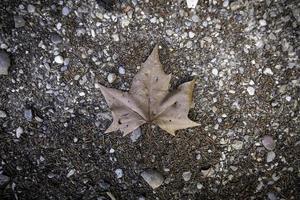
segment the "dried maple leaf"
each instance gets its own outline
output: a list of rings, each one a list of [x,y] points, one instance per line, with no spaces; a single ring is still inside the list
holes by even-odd
[[[175,136],[175,131],[179,129],[184,129],[190,127],[198,126],[199,124],[190,120],[188,117],[188,113],[192,102],[192,96],[194,85],[194,80],[189,82],[184,83],[178,87],[178,89],[171,93],[169,91],[169,83],[172,76],[164,73],[159,59],[158,46],[155,46],[151,54],[142,65],[142,68],[134,78],[129,92],[125,92],[102,86],[100,88],[112,112],[113,121],[109,128],[106,131],[106,133],[114,131],[121,130],[126,135],[145,123],[154,123],[169,133]]]

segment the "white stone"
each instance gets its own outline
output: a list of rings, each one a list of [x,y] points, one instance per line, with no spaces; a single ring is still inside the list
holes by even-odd
[[[70,13],[70,9],[67,7],[63,7],[62,12],[63,15],[66,16]]]
[[[253,96],[255,93],[255,89],[253,87],[249,86],[248,88],[247,86],[247,91],[249,95]]]
[[[268,135],[264,136],[262,139],[262,143],[264,147],[268,150],[273,150],[275,148],[276,144],[272,137]]]
[[[204,186],[200,183],[197,183],[197,189],[201,190],[203,187]]]
[[[109,151],[109,153],[114,153],[115,151],[112,147]]]
[[[261,48],[264,47],[264,43],[263,40],[257,40],[255,44],[257,48]]]
[[[119,74],[124,75],[125,73],[126,72],[124,67],[119,67],[118,70]]]
[[[229,0],[224,0],[223,3],[223,7],[228,7],[229,3]]]
[[[143,172],[142,171],[141,175],[144,180],[149,184],[152,189],[155,189],[162,185],[162,184],[164,180],[164,178],[160,173],[153,170],[148,170]]]
[[[270,192],[266,195],[268,196],[268,200],[278,200],[277,196],[273,193],[271,192]]]
[[[85,96],[85,93],[84,92],[80,92],[79,95],[80,96]]]
[[[20,138],[22,133],[23,133],[23,128],[22,127],[18,127],[16,130],[16,137],[19,138]]]
[[[54,60],[57,64],[63,64],[64,62],[64,60],[62,56],[59,55],[55,57]]]
[[[185,172],[183,172],[182,176],[184,180],[185,181],[189,181],[191,179],[192,173],[189,171]]]
[[[190,31],[188,34],[189,36],[189,38],[194,38],[195,34],[195,33]]]
[[[190,8],[195,8],[197,6],[198,0],[186,0],[187,4],[187,7]]]
[[[130,138],[132,142],[136,142],[139,138],[141,135],[141,128],[139,127],[133,131],[130,136]]]
[[[112,39],[117,42],[118,40],[119,42],[119,38],[118,34],[112,34]]]
[[[130,23],[130,22],[127,18],[123,18],[121,21],[121,26],[123,27],[127,27]]]
[[[275,152],[271,151],[267,153],[267,159],[266,160],[268,163],[273,161],[276,155],[275,156]]]
[[[266,26],[267,24],[266,20],[263,19],[259,20],[260,27],[261,26]]]
[[[35,11],[35,6],[34,6],[30,4],[27,6],[27,11],[30,13],[34,13]]]
[[[109,83],[113,83],[116,79],[116,75],[113,73],[109,73],[107,77],[107,79]]]
[[[292,98],[290,97],[292,96],[286,96],[285,99],[289,102],[290,102]]]
[[[212,68],[212,73],[215,77],[216,76],[218,75],[218,70],[215,68],[213,70]]]
[[[233,148],[237,150],[241,150],[243,146],[243,142],[238,140],[235,140],[233,144],[232,145]]]
[[[7,115],[4,111],[0,110],[0,118],[4,118],[8,116]]]
[[[273,73],[271,69],[269,68],[265,68],[263,72],[265,75],[273,75]]]
[[[187,49],[188,48],[191,48],[193,44],[192,41],[188,41],[186,44]]]
[[[192,21],[195,22],[199,22],[200,20],[200,19],[197,15],[193,15],[192,17]]]
[[[123,170],[121,169],[116,169],[115,172],[116,176],[118,179],[122,178],[124,174],[123,175]]]
[[[67,177],[68,178],[75,174],[75,169],[72,169],[68,172]]]
[[[166,33],[168,36],[172,36],[173,35],[173,31],[169,29],[167,31],[166,29]]]
[[[94,86],[97,90],[98,89],[102,86],[98,83],[95,83]]]

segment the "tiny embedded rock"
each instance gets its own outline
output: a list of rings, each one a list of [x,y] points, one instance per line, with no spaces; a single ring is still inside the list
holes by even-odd
[[[8,116],[7,115],[5,111],[1,110],[0,111],[0,118],[4,118]]]
[[[22,127],[18,127],[16,130],[16,137],[19,138],[22,136],[20,135],[24,133],[22,132],[24,132]]]
[[[25,109],[24,112],[24,117],[25,117],[27,121],[32,121],[33,115],[32,110],[30,109]]]
[[[62,37],[57,33],[52,33],[50,37],[52,43],[56,44],[60,44],[62,41]]]
[[[24,26],[25,26],[25,21],[23,17],[21,16],[14,16],[15,29],[16,28],[20,28]]]
[[[144,180],[150,185],[152,189],[155,189],[162,185],[163,181],[164,181],[164,177],[158,172],[153,170],[147,170],[143,172],[142,171],[141,175]]]
[[[268,163],[273,161],[274,160],[276,155],[275,152],[271,151],[267,153],[267,157],[266,160]]]
[[[10,178],[9,177],[2,174],[0,174],[0,187],[3,187],[4,186],[9,182]]]
[[[107,77],[108,82],[111,83],[112,83],[116,80],[117,76],[113,73],[109,73]]]
[[[8,54],[5,51],[1,50],[0,51],[0,75],[8,75],[8,70],[11,64],[10,58]]]
[[[66,16],[70,13],[70,9],[67,7],[63,7],[62,12],[63,15]]]
[[[71,169],[66,176],[68,177],[66,178],[68,178],[74,175],[76,171],[75,169]]]
[[[28,14],[29,13],[34,13],[35,11],[35,6],[34,6],[31,4],[30,3],[27,7]]]
[[[98,183],[101,189],[106,190],[108,190],[110,186],[110,183],[103,179],[100,179]]]
[[[248,88],[247,86],[247,91],[249,95],[253,96],[255,93],[255,89],[253,87],[249,86]]]
[[[59,55],[55,57],[54,60],[57,64],[63,64],[64,62],[64,60],[62,56]]]
[[[271,136],[267,135],[262,138],[262,143],[264,147],[268,150],[273,150],[275,148],[275,144],[276,145],[274,140]]]
[[[183,172],[182,176],[184,180],[185,181],[189,181],[191,179],[192,173],[189,171],[185,172]]]
[[[187,7],[190,8],[195,8],[197,6],[198,0],[186,0],[187,4]]]
[[[123,170],[121,169],[116,169],[115,172],[116,176],[118,179],[122,178],[124,174],[123,175]]]
[[[125,68],[122,66],[121,65],[118,69],[119,74],[124,75],[125,73]]]
[[[241,150],[243,146],[243,142],[238,140],[235,140],[233,144],[232,145],[233,148],[237,150]]]
[[[132,142],[135,142],[140,138],[141,134],[141,128],[139,127],[133,131],[130,136],[130,138]]]

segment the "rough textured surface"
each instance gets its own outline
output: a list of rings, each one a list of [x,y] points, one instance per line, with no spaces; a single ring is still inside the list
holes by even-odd
[[[0,77],[0,110],[8,115],[0,120],[0,174],[10,179],[0,189],[0,199],[109,199],[206,199],[299,199],[299,157],[300,153],[299,122],[299,3],[293,0],[213,1],[200,1],[194,10],[187,9],[186,1],[148,0],[116,1],[112,4],[106,4],[109,10],[100,7],[95,0],[66,1],[0,0],[0,48],[9,54],[11,62],[8,75]],[[160,58],[166,72],[173,75],[171,82],[172,89],[195,77],[194,106],[188,117],[202,124],[197,128],[179,131],[176,137],[162,133],[160,128],[153,126],[142,126],[140,139],[133,143],[129,136],[123,138],[120,133],[103,134],[113,119],[99,90],[99,84],[127,91],[134,76],[157,42],[161,45]],[[140,175],[145,169],[154,169],[165,178],[163,185],[153,191]],[[262,143],[264,136],[271,136],[276,145],[271,151],[265,148]],[[33,118],[29,122],[23,113],[30,108]],[[115,73],[116,79],[110,84],[107,79],[109,73]],[[189,171],[192,175],[188,181],[184,181],[182,175]]]

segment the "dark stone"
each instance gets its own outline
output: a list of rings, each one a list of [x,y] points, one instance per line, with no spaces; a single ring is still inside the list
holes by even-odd
[[[109,11],[112,11],[115,4],[116,4],[116,0],[96,0],[97,3],[105,9]]]

